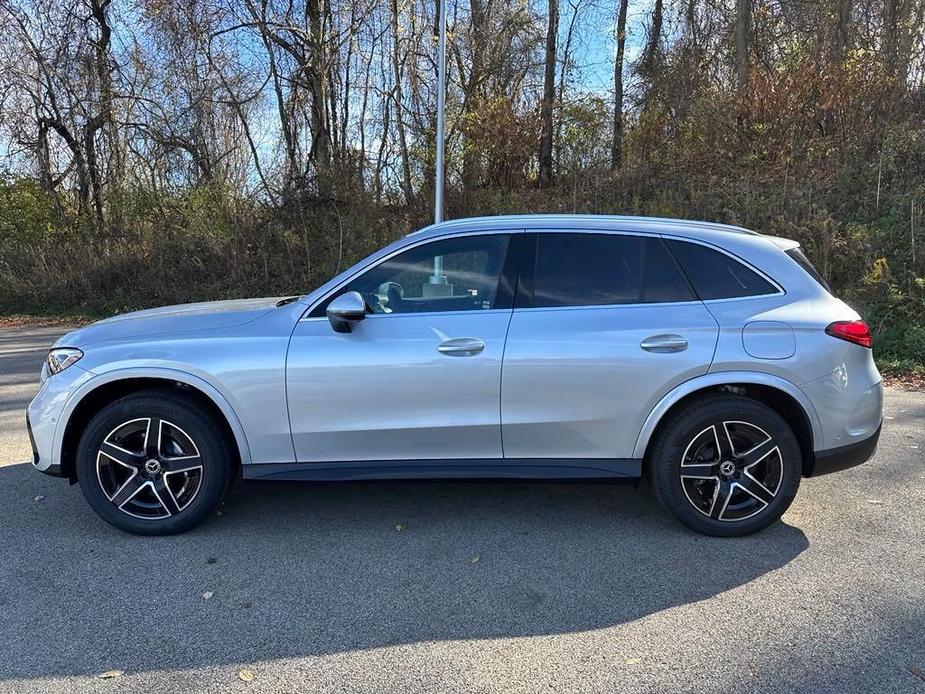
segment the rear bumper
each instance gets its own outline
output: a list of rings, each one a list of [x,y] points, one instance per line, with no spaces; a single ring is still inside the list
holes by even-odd
[[[815,461],[811,476],[817,476],[839,471],[862,464],[871,458],[875,453],[882,428],[882,421],[874,433],[867,438],[845,446],[815,452]]]

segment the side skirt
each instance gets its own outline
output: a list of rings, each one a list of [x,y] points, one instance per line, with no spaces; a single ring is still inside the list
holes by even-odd
[[[407,480],[420,479],[481,479],[603,481],[637,483],[641,476],[642,459],[464,459],[360,461],[337,462],[249,464],[242,466],[242,477],[246,480],[285,481],[313,481]]]

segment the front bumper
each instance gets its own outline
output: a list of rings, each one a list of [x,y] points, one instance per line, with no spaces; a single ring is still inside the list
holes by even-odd
[[[55,476],[66,476],[61,466],[61,446],[66,422],[67,404],[73,394],[83,383],[92,378],[93,374],[82,369],[77,365],[73,365],[60,373],[47,379],[29,406],[27,412],[27,427],[33,451],[33,466],[39,471]]]
[[[62,470],[60,464],[51,464],[43,467],[41,459],[36,443],[28,413],[26,414],[26,426],[32,451],[32,465],[45,474],[56,477],[63,477]]]
[[[875,432],[866,439],[850,444],[827,450],[815,451],[815,461],[811,476],[817,476],[839,471],[862,464],[871,458],[875,453],[882,428],[882,420]]]

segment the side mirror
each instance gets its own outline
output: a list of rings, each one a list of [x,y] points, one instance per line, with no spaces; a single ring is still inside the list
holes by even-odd
[[[327,317],[334,331],[341,333],[348,333],[352,331],[353,323],[363,320],[366,314],[366,306],[362,295],[355,291],[349,291],[337,297],[327,306]]]

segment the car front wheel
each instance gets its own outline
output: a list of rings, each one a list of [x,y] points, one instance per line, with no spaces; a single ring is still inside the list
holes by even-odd
[[[231,481],[234,457],[223,430],[211,412],[195,401],[172,392],[151,390],[129,395],[107,405],[91,419],[81,437],[76,457],[77,475],[83,494],[95,512],[112,525],[127,532],[144,535],[165,535],[183,532],[198,524],[219,504]]]
[[[801,450],[792,429],[776,411],[758,401],[734,395],[719,394],[696,399],[674,414],[661,426],[648,461],[648,472],[655,494],[666,509],[689,528],[705,534],[721,536],[742,536],[762,530],[779,518],[790,505],[798,489],[802,467]]]

